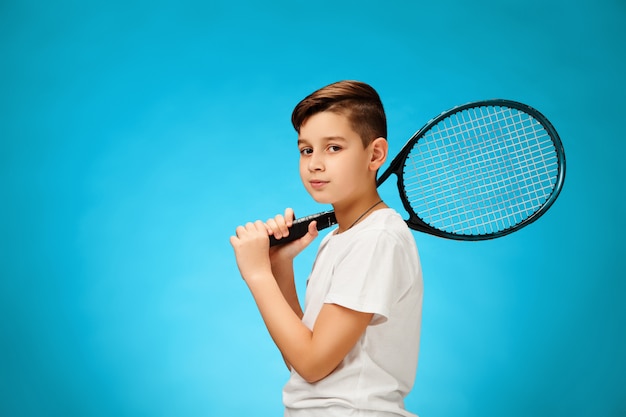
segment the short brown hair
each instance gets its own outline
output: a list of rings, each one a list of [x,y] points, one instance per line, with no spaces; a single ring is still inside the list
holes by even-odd
[[[292,113],[292,123],[295,129],[299,133],[301,127],[309,117],[324,111],[328,111],[344,115],[348,118],[353,130],[360,135],[364,146],[368,146],[371,141],[379,137],[387,138],[387,126],[385,112],[379,95],[371,86],[363,82],[346,80],[333,83],[318,90],[309,95],[297,104]]]

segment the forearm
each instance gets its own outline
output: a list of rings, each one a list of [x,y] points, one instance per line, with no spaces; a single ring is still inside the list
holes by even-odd
[[[266,326],[273,340],[281,352],[288,367],[294,367],[296,371],[305,377],[314,366],[317,356],[314,351],[312,331],[306,327],[285,298],[277,282],[273,279],[268,278],[248,284]]]
[[[293,265],[292,262],[287,261],[287,262],[272,264],[272,271],[280,290],[287,302],[297,316],[301,319],[303,316],[303,312],[299,301],[295,284]]]

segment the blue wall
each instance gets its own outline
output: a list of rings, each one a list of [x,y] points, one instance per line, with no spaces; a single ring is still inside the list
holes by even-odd
[[[236,268],[228,240],[238,223],[267,218],[290,205],[301,215],[321,210],[302,189],[297,173],[297,152],[289,118],[293,105],[312,90],[339,79],[358,79],[373,84],[382,96],[388,114],[392,155],[429,118],[458,103],[497,96],[525,102],[541,110],[556,126],[567,150],[568,170],[564,191],[548,214],[532,225],[506,238],[480,243],[455,242],[415,233],[425,271],[425,297],[420,367],[407,407],[422,416],[626,416],[626,323],[623,231],[625,227],[623,110],[626,93],[626,4],[622,1],[390,1],[377,5],[343,1],[205,2],[188,0],[145,2],[3,1],[0,5],[0,416],[281,416],[281,388],[288,375]],[[312,247],[296,263],[301,291],[315,251]],[[385,200],[399,208],[392,185],[382,189]]]

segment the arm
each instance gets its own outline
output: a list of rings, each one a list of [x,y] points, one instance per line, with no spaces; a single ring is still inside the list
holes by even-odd
[[[314,223],[309,226],[309,234],[300,242],[272,247],[269,251],[272,273],[285,299],[291,307],[295,314],[301,319],[304,315],[296,291],[293,263],[294,258],[316,238],[317,232],[316,224]],[[278,239],[285,237],[289,234],[289,227],[293,225],[294,213],[292,208],[286,208],[284,216],[278,215],[273,218],[268,220],[265,225],[268,233]]]
[[[290,261],[289,263],[279,264],[272,263],[272,273],[281,292],[287,302],[294,312],[300,319],[303,317],[303,312],[298,297],[295,284],[293,265]]]
[[[261,221],[237,227],[237,236],[231,237],[231,243],[234,247],[238,265],[242,276],[248,285],[271,336],[287,362],[308,382],[315,382],[330,374],[339,364],[359,339],[372,318],[372,314],[354,311],[337,305],[327,304],[322,309],[312,331],[305,326],[284,295],[273,272],[269,254],[268,232],[265,225]],[[308,236],[317,233],[310,229]]]
[[[272,277],[259,277],[248,284],[270,334],[286,360],[306,381],[311,383],[322,379],[331,373],[339,364],[356,343],[371,320],[373,314],[357,312],[334,304],[326,304],[322,309],[314,326],[313,331],[309,330],[293,312],[282,296]]]
[[[286,260],[282,262],[276,260],[272,262],[272,272],[279,288],[285,300],[296,315],[301,320],[303,316],[303,312],[299,301],[295,284],[293,265],[293,260]],[[283,354],[283,358],[288,369],[291,370],[293,367]]]

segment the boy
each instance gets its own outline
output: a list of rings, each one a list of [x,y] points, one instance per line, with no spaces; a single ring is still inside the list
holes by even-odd
[[[306,189],[317,202],[333,206],[339,226],[322,240],[307,286],[304,313],[300,306],[294,283],[293,259],[318,236],[315,222],[310,223],[306,236],[288,244],[269,249],[269,234],[279,239],[288,235],[294,212],[290,209],[264,223],[260,221],[239,226],[231,240],[239,269],[253,296],[270,334],[283,356],[292,374],[282,393],[286,416],[414,416],[404,409],[404,398],[413,385],[417,365],[423,290],[421,266],[413,237],[400,215],[385,205],[377,192],[376,174],[387,158],[386,119],[380,97],[370,85],[354,81],[341,81],[322,88],[302,100],[293,111],[292,122],[298,134],[298,147],[300,154],[300,175]]]

